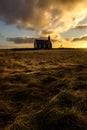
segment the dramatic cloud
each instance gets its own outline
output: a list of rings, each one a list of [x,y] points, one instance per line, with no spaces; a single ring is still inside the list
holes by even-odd
[[[73,28],[74,29],[79,29],[79,30],[83,29],[87,29],[87,24],[81,24],[83,25],[78,25]]]
[[[21,44],[24,43],[22,44],[26,43],[30,43],[34,42],[34,38],[24,37],[15,37],[13,38],[7,38],[7,40],[13,42],[17,44]]]
[[[81,41],[87,41],[87,35],[83,36],[80,36],[82,37],[72,39],[72,42]]]
[[[31,30],[35,30],[38,34],[39,36],[43,36],[52,35],[52,37],[55,37],[57,34],[58,36],[60,32],[63,32],[69,29],[74,27],[81,21],[86,17],[87,11],[87,0],[47,0],[49,1],[45,0],[0,0],[0,19],[8,24],[14,24],[18,27],[21,28],[25,28]],[[14,39],[15,43],[17,42]],[[26,40],[29,41],[30,39]],[[20,39],[19,42],[21,41]]]

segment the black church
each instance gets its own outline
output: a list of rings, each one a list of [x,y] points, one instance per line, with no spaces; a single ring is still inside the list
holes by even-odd
[[[52,44],[50,38],[50,37],[49,35],[47,40],[45,39],[35,39],[34,44],[34,49],[51,49],[52,48]]]

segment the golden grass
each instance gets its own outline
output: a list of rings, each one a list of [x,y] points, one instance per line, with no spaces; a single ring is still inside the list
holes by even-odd
[[[62,50],[46,50],[26,51],[0,50],[0,130],[87,130],[87,51],[85,50],[68,50],[64,49]]]

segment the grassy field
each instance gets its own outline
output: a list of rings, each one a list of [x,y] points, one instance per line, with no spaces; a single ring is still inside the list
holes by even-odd
[[[26,51],[0,50],[0,130],[87,130],[87,50],[75,49],[70,50],[64,49],[61,49],[57,50],[42,50]]]

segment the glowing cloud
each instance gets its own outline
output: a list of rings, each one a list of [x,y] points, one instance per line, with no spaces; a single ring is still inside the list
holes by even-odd
[[[13,24],[17,25],[17,27],[21,28],[25,28],[30,30],[34,30],[37,31],[38,34],[43,35],[47,35],[49,34],[53,36],[51,37],[55,37],[57,34],[59,37],[59,33],[62,32],[67,31],[68,29],[76,27],[80,21],[81,21],[86,17],[87,11],[87,0],[50,0],[29,0],[0,0],[0,19],[8,24]],[[78,12],[79,10],[79,14]]]
[[[73,37],[72,42],[81,41],[87,41],[87,35],[83,35],[85,36],[82,36],[78,38],[74,38]]]

